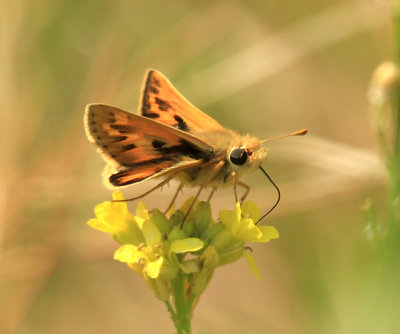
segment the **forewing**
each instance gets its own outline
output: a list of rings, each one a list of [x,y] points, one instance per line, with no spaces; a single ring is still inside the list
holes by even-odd
[[[190,132],[205,131],[223,128],[219,123],[195,107],[180,94],[163,74],[155,70],[149,70],[145,78],[142,96],[142,103],[140,107],[140,112],[142,116],[153,119],[162,123],[186,132]]]
[[[85,127],[88,138],[98,146],[101,154],[118,172],[110,176],[109,180],[113,185],[118,186],[136,183],[148,178],[158,176],[177,167],[182,168],[183,164],[204,159],[208,160],[213,153],[212,147],[192,135],[138,115],[133,114],[113,106],[98,104],[87,105],[85,117]]]

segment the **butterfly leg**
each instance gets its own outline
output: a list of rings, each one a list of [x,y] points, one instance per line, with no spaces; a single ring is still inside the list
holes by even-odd
[[[189,208],[185,215],[185,217],[183,217],[182,221],[179,227],[182,229],[183,225],[184,224],[186,219],[189,215],[190,211],[192,211],[193,207],[200,195],[200,194],[204,187],[200,187],[199,190],[196,195],[193,199],[192,203],[191,203]]]
[[[234,180],[233,185],[235,199],[235,203],[239,202],[238,201],[237,190],[237,183],[238,185],[237,181],[236,172],[232,172],[232,176]]]
[[[175,202],[178,195],[181,190],[182,190],[183,186],[183,182],[181,182],[174,195],[169,205],[165,211],[164,210],[164,214],[167,214],[168,212],[171,208]]]
[[[192,209],[200,194],[204,187],[202,186],[200,186],[200,187],[190,206],[185,215],[180,225],[181,230],[182,229],[185,221],[187,218]]]
[[[146,192],[136,197],[126,199],[122,200],[112,200],[112,202],[124,202],[133,201],[144,197],[152,192],[157,189],[168,183],[170,181],[177,175],[175,174],[172,175],[161,182]]]
[[[216,192],[217,188],[215,186],[210,193],[209,198],[208,196],[207,202],[210,202],[211,199],[215,192]]]
[[[247,197],[249,193],[251,188],[246,184],[241,181],[239,181],[236,183],[246,189],[244,193],[241,197],[240,199],[240,203],[244,203],[243,202]]]
[[[224,165],[225,163],[224,161],[220,161],[215,167],[212,172],[204,183],[205,184],[201,185],[196,195],[191,204],[182,221],[180,225],[180,228],[182,228],[184,224],[184,223],[193,207],[200,194],[204,187],[206,187],[209,182],[213,179]]]

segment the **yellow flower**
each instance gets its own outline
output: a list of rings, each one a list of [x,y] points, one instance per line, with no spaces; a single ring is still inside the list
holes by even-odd
[[[113,202],[108,201],[98,204],[95,208],[95,212],[96,218],[88,220],[88,225],[95,229],[99,230],[106,233],[115,234],[122,230],[127,229],[126,220],[129,215],[130,215],[127,208],[126,202]],[[121,192],[117,191],[113,193],[113,200],[123,200],[124,198]]]
[[[250,268],[257,278],[260,278],[260,274],[256,264],[255,258],[246,251],[243,247],[245,241],[248,241],[258,243],[264,243],[279,237],[279,232],[272,226],[261,226],[259,227],[255,224],[258,220],[260,216],[260,210],[253,202],[247,201],[241,205],[237,203],[234,211],[224,210],[220,212],[220,219],[227,229],[215,237],[212,242],[221,255],[219,266],[235,262],[242,256],[246,258]]]
[[[100,221],[113,227],[112,233],[117,235],[123,230],[129,234],[129,229],[126,229],[125,223],[130,221],[135,222],[141,236],[140,243],[126,243],[117,250],[114,255],[114,259],[128,264],[128,266],[145,278],[155,279],[161,277],[169,279],[173,279],[181,268],[184,273],[198,272],[198,264],[194,261],[179,261],[175,254],[183,254],[200,250],[204,247],[204,242],[198,238],[191,237],[187,238],[183,230],[176,226],[171,229],[172,225],[168,219],[157,209],[151,216],[145,206],[141,201],[138,205],[135,216],[130,215],[127,210],[125,202],[107,202],[100,205],[106,210],[107,215],[99,216],[89,222],[96,221],[96,225]],[[119,198],[119,194],[115,194],[114,199]],[[115,208],[114,204],[120,204]]]
[[[88,223],[91,227],[110,234],[122,245],[114,252],[114,259],[125,263],[133,270],[143,277],[147,284],[160,300],[167,301],[174,295],[173,282],[184,277],[186,291],[196,298],[200,296],[208,285],[216,268],[237,261],[242,257],[246,258],[251,270],[258,279],[260,275],[254,257],[246,252],[245,241],[258,242],[266,242],[279,236],[275,228],[271,226],[255,226],[261,214],[258,208],[253,202],[246,202],[241,205],[237,203],[234,210],[224,210],[219,213],[220,222],[215,222],[212,217],[210,203],[196,202],[182,227],[182,220],[192,202],[193,198],[189,198],[178,211],[170,210],[166,216],[156,209],[150,213],[143,202],[138,203],[135,215],[131,214],[128,210],[126,202],[107,201],[100,204],[95,207],[96,218],[90,219]],[[113,193],[113,200],[124,200],[122,193],[118,191]]]
[[[224,210],[220,212],[220,219],[221,221],[231,233],[233,238],[240,241],[263,242],[267,242],[272,239],[277,239],[279,235],[278,231],[272,226],[261,226],[259,227],[254,223],[258,221],[260,216],[260,212],[258,208],[254,203],[247,201],[241,205],[237,203],[234,211]]]
[[[138,208],[138,214],[134,217],[128,210],[126,202],[117,202],[107,201],[95,206],[95,212],[96,218],[91,219],[88,221],[88,225],[95,229],[99,230],[103,232],[112,234],[115,240],[116,240],[122,244],[130,243],[131,244],[138,245],[145,241],[141,228],[142,224],[148,217],[147,210],[142,202],[139,203]],[[119,191],[115,191],[113,194],[113,200],[124,200],[123,194]]]
[[[152,247],[137,247],[133,245],[122,245],[114,254],[114,259],[123,262],[127,263],[130,267],[133,266],[132,270],[133,269],[141,274],[139,267],[142,267],[142,272],[146,274],[151,278],[156,278],[159,276],[164,259],[155,252]]]

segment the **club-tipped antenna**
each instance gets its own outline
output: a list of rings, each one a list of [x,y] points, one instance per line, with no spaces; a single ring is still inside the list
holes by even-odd
[[[271,183],[275,188],[277,191],[278,196],[276,201],[274,205],[256,222],[256,225],[271,212],[273,211],[280,201],[280,197],[281,197],[279,188],[278,187],[267,173],[261,166],[259,168],[265,175]]]
[[[301,136],[307,134],[308,130],[304,129],[303,129],[287,134],[276,137],[271,138],[267,139],[261,141],[261,144],[263,144],[267,142],[273,141],[281,139],[288,137],[295,136]]]
[[[260,165],[260,169],[268,179],[274,187],[276,190],[278,195],[277,199],[275,203],[256,223],[257,224],[276,208],[276,207],[280,201],[280,197],[281,197],[280,191],[278,187],[275,183],[263,168]],[[277,140],[293,136],[301,136],[307,134],[308,130],[304,129],[302,129],[288,134],[279,136],[264,140],[261,141],[262,144],[268,142]]]

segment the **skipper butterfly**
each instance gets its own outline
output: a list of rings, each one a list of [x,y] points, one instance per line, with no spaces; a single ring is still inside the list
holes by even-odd
[[[306,130],[297,131],[287,135],[262,141],[248,134],[243,135],[223,127],[216,121],[195,107],[180,94],[163,74],[155,70],[149,70],[145,77],[139,114],[134,114],[114,106],[102,104],[88,104],[85,113],[85,130],[90,141],[98,146],[98,151],[107,163],[106,170],[106,178],[108,183],[116,187],[129,186],[152,178],[163,178],[161,182],[145,193],[129,200],[141,198],[173,179],[180,180],[180,185],[167,210],[172,206],[179,192],[184,185],[200,187],[192,205],[205,187],[211,187],[210,199],[216,189],[222,186],[232,186],[234,190],[235,200],[238,201],[236,186],[242,186],[245,190],[239,201],[244,201],[251,188],[240,180],[242,175],[258,168],[262,170],[278,191],[278,201],[260,220],[268,214],[278,204],[280,195],[279,190],[261,166],[267,155],[267,150],[263,144],[269,141],[285,137],[306,134]]]

